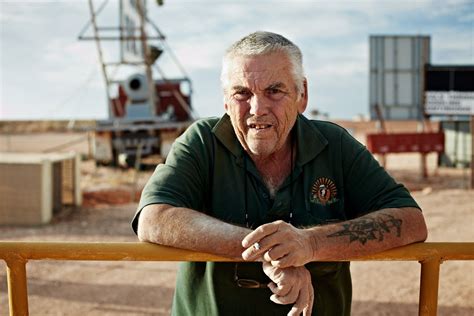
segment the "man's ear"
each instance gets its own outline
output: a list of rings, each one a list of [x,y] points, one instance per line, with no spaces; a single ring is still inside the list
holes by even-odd
[[[227,114],[230,115],[229,112],[229,107],[227,103],[228,102],[226,97],[224,95],[223,99],[224,103],[224,108]]]
[[[304,112],[307,106],[308,102],[308,93],[307,84],[307,80],[308,79],[304,78],[303,83],[303,90],[301,93],[300,98],[298,106],[298,113],[300,113],[300,114]]]

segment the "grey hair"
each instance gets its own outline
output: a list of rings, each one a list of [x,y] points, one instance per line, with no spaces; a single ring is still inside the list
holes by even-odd
[[[304,89],[304,71],[302,63],[302,54],[299,48],[292,42],[281,35],[275,33],[263,31],[257,31],[242,38],[233,44],[227,49],[223,59],[222,69],[220,78],[222,87],[225,90],[228,84],[228,72],[229,64],[234,56],[256,56],[279,52],[285,53],[289,59],[292,66],[292,70],[293,78],[296,84],[296,91],[299,98]]]

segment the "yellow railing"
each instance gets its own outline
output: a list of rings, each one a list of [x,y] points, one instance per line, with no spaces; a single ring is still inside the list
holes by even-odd
[[[26,263],[30,260],[87,260],[108,261],[112,260],[135,261],[234,261],[229,259],[205,253],[201,253],[151,244],[145,243],[102,243],[62,242],[0,242],[0,259],[6,260],[7,268],[7,277],[9,296],[10,315],[28,315],[27,283],[26,274]],[[437,315],[439,273],[440,263],[447,260],[474,260],[474,242],[467,243],[420,243],[398,248],[372,255],[356,258],[351,258],[346,261],[419,261],[421,265],[419,307],[419,315]]]

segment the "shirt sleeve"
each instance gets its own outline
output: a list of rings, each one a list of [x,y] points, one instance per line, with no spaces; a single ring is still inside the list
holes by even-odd
[[[341,136],[341,146],[344,170],[344,179],[348,210],[348,214],[350,218],[355,218],[380,209],[389,208],[414,207],[421,209],[412,197],[407,189],[401,184],[396,182],[365,147],[345,131]]]
[[[197,123],[188,128],[184,134],[175,141],[168,156],[165,164],[159,164],[143,189],[137,211],[131,223],[133,231],[137,234],[138,220],[141,210],[146,206],[152,204],[168,204],[177,207],[184,207],[200,211],[204,210],[205,197],[209,187],[209,154],[207,138],[211,137],[211,130],[206,125]]]

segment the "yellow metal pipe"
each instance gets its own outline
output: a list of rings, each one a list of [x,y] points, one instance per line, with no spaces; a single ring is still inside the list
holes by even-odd
[[[6,260],[7,268],[7,278],[9,298],[9,304],[10,316],[23,316],[28,315],[28,300],[27,291],[26,268],[26,260],[19,259]]]
[[[0,241],[0,259],[6,260],[20,256],[25,259],[38,260],[46,259],[55,260],[115,260],[138,261],[236,261],[231,259],[210,254],[140,242],[112,242],[34,242]],[[343,261],[423,261],[435,258],[443,260],[474,260],[474,243],[470,242],[460,243],[419,243],[393,249],[376,254],[347,259]]]
[[[152,244],[136,242],[120,243],[86,242],[32,242],[0,241],[0,258],[7,262],[10,309],[10,315],[28,315],[28,309],[26,274],[26,260],[104,260],[147,261],[236,261],[231,259],[214,255]],[[420,261],[422,265],[421,270],[419,315],[436,315],[439,277],[439,263],[446,260],[474,260],[474,242],[466,243],[418,243],[382,252],[377,254],[346,259],[341,261]]]
[[[0,242],[0,259],[7,259],[13,256],[20,256],[26,259],[35,260],[99,260],[108,261],[112,260],[139,261],[233,261],[230,259],[209,254],[148,243],[136,242],[114,242],[110,243],[98,242],[14,242]]]
[[[440,261],[438,257],[434,259],[421,262],[420,292],[419,305],[419,316],[437,316],[438,298],[439,279],[440,265]]]

